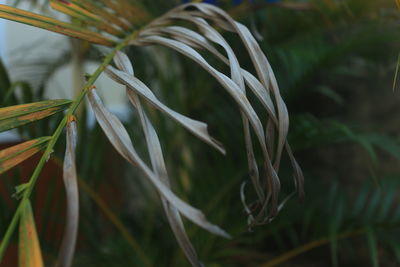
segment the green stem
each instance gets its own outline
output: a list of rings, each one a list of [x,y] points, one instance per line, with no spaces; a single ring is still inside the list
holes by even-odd
[[[0,262],[1,264],[6,249],[8,245],[12,235],[18,223],[19,218],[22,205],[25,201],[29,199],[31,195],[38,178],[45,164],[52,153],[55,145],[63,131],[67,123],[68,118],[73,115],[82,101],[88,91],[90,90],[97,79],[112,60],[116,53],[127,45],[129,41],[135,38],[138,34],[137,30],[119,43],[116,46],[104,59],[102,63],[90,77],[83,89],[73,102],[51,138],[46,148],[29,181],[29,185],[25,191],[24,190],[23,198],[19,204],[17,209],[13,216],[13,217],[1,242],[0,247]]]

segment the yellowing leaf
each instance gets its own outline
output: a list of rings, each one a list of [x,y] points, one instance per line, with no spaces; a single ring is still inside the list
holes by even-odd
[[[19,231],[19,267],[40,267],[44,266],[39,242],[38,238],[31,205],[29,200],[25,200],[22,206],[20,222]]]
[[[82,20],[88,20],[101,21],[101,18],[82,8],[77,5],[73,4],[73,3],[56,0],[51,0],[50,3],[51,7],[56,10],[63,13]]]
[[[135,25],[149,21],[150,17],[150,15],[143,9],[139,7],[137,3],[134,6],[130,1],[124,0],[117,1],[107,0],[101,0],[102,3],[107,7],[115,12],[117,16],[121,17],[125,19]]]
[[[75,0],[71,0],[71,3],[76,4],[74,5],[79,6],[87,10],[89,10],[98,16],[102,18],[106,24],[110,24],[110,26],[115,25],[122,29],[122,30],[129,31],[131,30],[131,26],[129,23],[122,19],[118,16],[116,16],[109,12],[101,6],[97,5],[100,3],[96,2],[87,1]]]
[[[0,132],[1,132],[21,126],[34,121],[39,120],[52,115],[65,109],[66,109],[71,102],[70,100],[48,100],[50,101],[45,101],[27,104],[12,106],[4,108],[0,108]]]
[[[119,36],[123,36],[124,32],[119,30],[111,25],[104,22],[102,18],[83,8],[76,4],[69,2],[65,2],[57,0],[51,0],[50,3],[51,7],[56,10],[79,20],[91,26],[93,26],[108,33],[112,35]]]
[[[44,148],[47,143],[50,139],[50,137],[42,137],[37,139],[31,140],[11,147],[0,151],[0,174],[10,169],[32,156]]]
[[[90,42],[107,46],[113,46],[114,42],[108,38],[98,33],[77,26],[72,24],[67,23],[45,16],[39,15],[34,13],[11,7],[4,5],[0,5],[0,18],[2,18],[22,23],[62,34],[81,39],[86,40]]]

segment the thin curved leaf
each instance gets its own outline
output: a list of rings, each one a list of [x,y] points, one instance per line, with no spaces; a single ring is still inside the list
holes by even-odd
[[[107,74],[114,80],[121,84],[126,85],[129,89],[127,94],[138,94],[143,97],[151,104],[158,109],[175,120],[195,135],[201,139],[215,148],[222,153],[225,154],[225,151],[222,145],[216,140],[209,135],[207,128],[207,124],[196,120],[191,119],[181,114],[176,112],[168,107],[158,100],[156,96],[153,93],[145,84],[135,77],[127,73],[120,71],[116,69],[109,65],[106,70]]]
[[[79,195],[77,181],[77,177],[75,159],[75,151],[77,140],[77,128],[75,119],[71,117],[67,125],[67,139],[66,150],[64,159],[63,172],[64,172],[63,177],[66,194],[67,206],[65,230],[57,262],[57,266],[64,267],[68,267],[72,264],[78,232],[79,212]]]

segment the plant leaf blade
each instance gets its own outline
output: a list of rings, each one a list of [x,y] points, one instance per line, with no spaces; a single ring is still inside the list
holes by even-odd
[[[66,194],[67,206],[65,230],[57,262],[58,266],[67,267],[71,266],[75,249],[78,231],[79,215],[79,198],[76,169],[75,158],[75,151],[77,140],[77,129],[76,122],[74,117],[70,117],[67,126],[67,141],[63,169],[63,177]]]
[[[68,107],[71,102],[70,100],[59,99],[61,100],[50,100],[32,103],[0,108],[0,132],[8,130],[42,119],[50,116],[62,111]]]
[[[19,267],[44,267],[42,256],[39,240],[38,238],[31,205],[29,200],[24,200],[23,206],[21,212],[21,216],[19,230]]]
[[[40,15],[30,12],[16,8],[5,5],[0,5],[0,18],[14,21],[25,24],[66,35],[77,38],[89,41],[90,42],[107,46],[113,46],[114,42],[98,33],[67,23],[45,16]]]
[[[223,154],[225,154],[225,150],[222,144],[210,136],[209,132],[208,134],[207,124],[196,120],[191,119],[171,109],[158,100],[156,96],[152,92],[145,84],[135,77],[125,72],[120,71],[110,66],[106,70],[106,72],[111,78],[117,82],[127,86],[129,90],[127,91],[129,95],[133,94],[134,95],[138,94],[144,98],[152,105],[179,123],[195,135],[201,139],[205,142],[209,144]]]
[[[20,163],[24,161],[38,152],[45,147],[47,143],[52,137],[42,137],[40,138],[31,140],[5,149],[0,151],[0,174],[1,174],[14,167]]]

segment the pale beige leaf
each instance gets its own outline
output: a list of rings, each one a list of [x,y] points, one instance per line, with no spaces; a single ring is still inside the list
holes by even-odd
[[[78,190],[75,157],[75,151],[77,140],[77,128],[75,119],[71,117],[67,125],[67,138],[63,169],[63,177],[66,194],[67,209],[66,212],[66,221],[64,233],[58,258],[57,262],[57,266],[62,267],[68,267],[72,265],[75,248],[77,239],[79,219],[79,194]]]
[[[152,105],[179,123],[195,135],[201,139],[215,148],[222,153],[225,154],[225,150],[221,144],[209,135],[207,128],[207,124],[202,122],[191,119],[181,114],[176,112],[168,107],[157,99],[157,98],[149,88],[145,84],[135,77],[127,73],[120,71],[116,69],[111,66],[109,66],[106,71],[109,76],[116,81],[128,87],[128,94],[137,94],[144,98]]]

